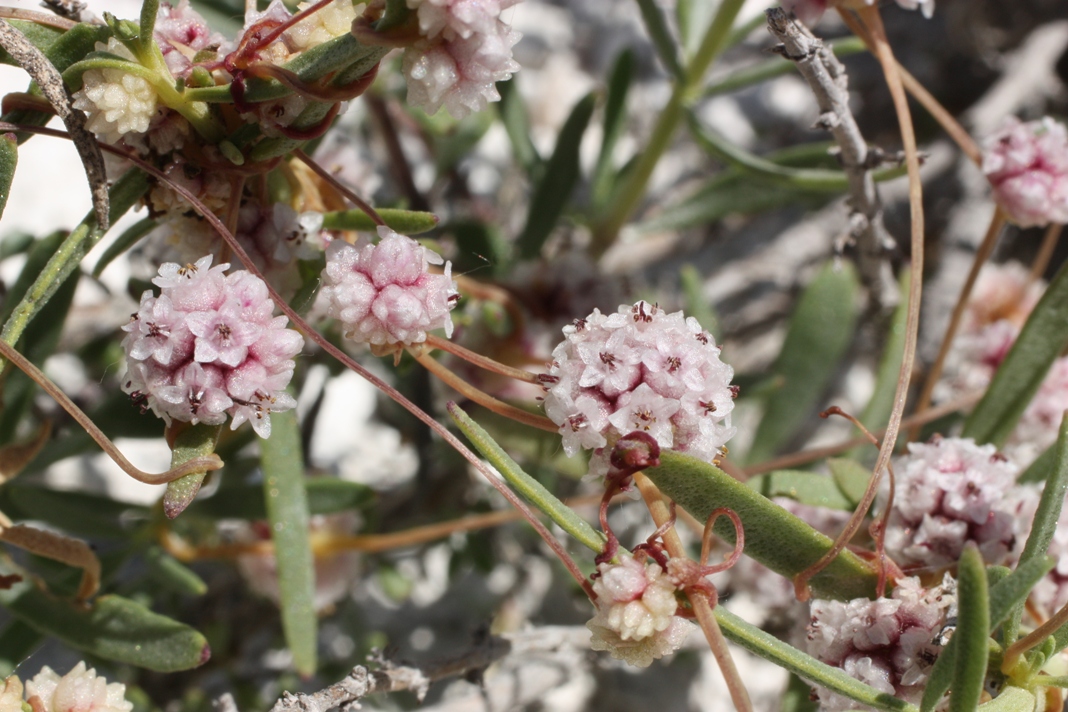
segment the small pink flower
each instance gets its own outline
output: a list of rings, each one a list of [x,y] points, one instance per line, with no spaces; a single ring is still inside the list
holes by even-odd
[[[154,31],[156,41],[163,55],[169,70],[175,78],[187,78],[193,67],[192,59],[197,52],[211,48],[217,49],[227,43],[222,35],[212,32],[202,17],[189,6],[189,0],[181,0],[175,7],[165,2],[160,3]]]
[[[273,317],[273,307],[265,285],[253,275],[243,272],[225,275],[226,264],[212,268],[210,255],[191,265],[163,264],[154,283],[162,289],[159,297],[147,290],[142,296],[140,309],[123,329],[127,334],[122,343],[127,355],[127,373],[123,380],[123,389],[169,423],[173,420],[197,423],[222,424],[230,414],[233,429],[248,419],[261,437],[270,436],[270,413],[291,409],[296,403],[285,391],[294,370],[293,357],[300,352],[304,340],[298,333],[287,328],[287,317]]]
[[[341,321],[345,338],[375,346],[410,345],[425,341],[427,332],[439,328],[451,337],[452,325],[450,313],[458,293],[451,277],[451,263],[445,263],[444,274],[434,274],[429,271],[429,264],[443,264],[442,258],[410,238],[383,226],[378,228],[381,242],[357,247],[336,239],[327,247],[327,264],[323,273],[324,287],[321,294],[330,316]]]
[[[1068,222],[1068,127],[1048,117],[1041,120],[1024,123],[1013,117],[1008,117],[1003,128],[984,142],[982,169],[991,183],[996,200],[1012,221],[1022,227],[1029,227]]]

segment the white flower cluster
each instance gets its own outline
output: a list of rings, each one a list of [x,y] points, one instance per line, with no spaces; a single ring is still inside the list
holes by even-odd
[[[102,677],[97,676],[95,669],[86,667],[85,662],[80,662],[62,677],[46,665],[24,688],[27,699],[36,697],[41,703],[33,709],[48,712],[130,712],[134,705],[125,699],[125,685],[118,683],[109,683]],[[22,684],[16,676],[8,677],[0,693],[0,712],[22,712]]]
[[[807,632],[807,648],[809,653],[823,662],[838,667],[851,676],[881,691],[915,704],[919,702],[930,668],[940,648],[938,635],[956,601],[956,581],[946,573],[942,585],[928,589],[922,588],[917,577],[899,580],[890,598],[858,599],[847,602],[816,600],[811,604],[811,617]],[[840,712],[862,708],[855,702],[822,688],[816,688],[821,712]]]
[[[443,106],[456,118],[462,118],[473,112],[481,111],[491,102],[501,100],[494,83],[509,79],[520,67],[512,58],[512,49],[521,36],[500,18],[502,11],[519,0],[407,0],[408,7],[416,10],[422,39],[406,50],[402,68],[408,83],[408,103],[421,108],[432,115]]]
[[[355,19],[364,10],[365,4],[354,5],[352,0],[333,0],[335,1],[295,25],[285,33],[286,39],[293,48],[303,51],[350,32],[351,25]],[[297,5],[297,10],[302,11],[311,6],[312,2],[302,2]]]
[[[896,461],[896,492],[885,535],[886,551],[900,566],[946,567],[958,561],[966,542],[975,542],[987,564],[1010,564],[1022,548],[1039,495],[1034,487],[1015,484],[1018,468],[997,453],[993,445],[978,446],[972,439],[942,438],[928,444],[909,443],[909,454]],[[885,507],[885,491],[877,507]]]
[[[594,650],[607,651],[614,657],[637,667],[646,667],[654,660],[672,653],[679,648],[693,627],[690,623],[675,615],[678,606],[675,595],[676,585],[654,560],[645,565],[635,557],[623,554],[621,564],[601,563],[598,568],[599,576],[592,584],[597,597],[595,617],[586,624],[592,633],[591,646]]]
[[[632,306],[621,306],[616,314],[605,315],[595,309],[591,315],[564,328],[565,340],[555,348],[549,374],[542,379],[549,386],[544,401],[546,415],[560,427],[565,452],[570,456],[582,448],[596,450],[589,467],[592,474],[605,474],[608,469],[608,450],[618,437],[637,430],[648,433],[663,448],[672,448],[711,462],[735,432],[730,420],[735,392],[730,385],[733,369],[721,361],[713,339],[693,318],[685,318],[682,312],[669,313],[642,300]]]
[[[82,74],[83,87],[73,94],[75,108],[85,111],[88,118],[86,127],[105,143],[116,144],[128,133],[145,133],[157,111],[157,93],[151,83],[145,79],[120,69],[90,69]],[[135,56],[120,42],[112,36],[106,44],[97,42],[96,49],[136,62]]]

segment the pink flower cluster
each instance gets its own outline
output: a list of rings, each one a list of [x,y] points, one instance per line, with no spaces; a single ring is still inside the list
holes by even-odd
[[[1012,221],[1022,227],[1029,227],[1068,222],[1068,127],[1046,116],[1042,120],[1023,123],[1014,117],[1009,117],[1003,128],[984,142],[982,168],[993,188],[996,200]]]
[[[644,563],[636,557],[624,553],[620,564],[603,563],[598,566],[598,576],[592,584],[597,597],[595,617],[586,624],[593,634],[591,640],[591,649],[607,651],[614,657],[637,667],[646,667],[653,661],[677,650],[693,628],[692,624],[675,615],[678,607],[675,595],[676,585],[656,561]]]
[[[887,527],[885,542],[888,554],[901,566],[939,567],[951,565],[959,559],[966,542],[974,541],[988,564],[1010,564],[1022,549],[1038,499],[1038,491],[1031,486],[1016,485],[1017,468],[997,452],[993,445],[978,446],[972,439],[944,438],[928,443],[910,443],[909,454],[895,462],[896,492]],[[878,506],[885,508],[885,490]]]
[[[212,256],[205,256],[192,265],[163,264],[153,282],[162,290],[158,297],[148,290],[142,296],[139,310],[122,329],[128,333],[122,342],[127,358],[127,370],[122,389],[170,424],[171,419],[194,423],[221,424],[232,415],[232,429],[249,420],[259,436],[268,438],[271,430],[269,414],[294,408],[296,402],[285,390],[296,367],[292,359],[300,352],[304,341],[299,333],[286,327],[288,320],[283,315],[275,318],[266,285],[256,276],[243,271],[225,275],[228,263],[211,268]]]
[[[565,340],[555,348],[549,373],[542,377],[547,389],[544,401],[546,415],[560,427],[565,452],[570,456],[582,448],[596,450],[590,464],[591,474],[604,475],[609,467],[607,451],[619,436],[638,430],[650,434],[662,448],[672,448],[711,462],[735,432],[730,422],[736,390],[729,385],[734,370],[720,360],[713,338],[692,318],[685,318],[681,312],[669,313],[642,300],[632,306],[621,306],[615,314],[604,315],[595,309],[591,315],[564,328]]]
[[[156,41],[161,50],[169,70],[174,78],[188,78],[193,66],[192,59],[196,53],[206,50],[218,51],[228,45],[225,39],[220,33],[213,33],[199,14],[189,6],[189,0],[181,0],[175,7],[165,2],[160,3],[154,31]]]
[[[381,225],[377,230],[381,240],[376,244],[353,246],[341,240],[333,240],[327,248],[321,296],[327,306],[327,313],[342,323],[344,336],[349,339],[374,346],[412,345],[426,340],[427,331],[442,328],[450,337],[452,332],[451,310],[459,296],[451,276],[451,263],[445,262],[444,275],[429,272],[429,264],[441,265],[444,259],[413,240]]]
[[[470,113],[483,110],[489,102],[501,100],[494,83],[508,79],[520,67],[512,58],[512,48],[521,37],[501,19],[501,12],[519,0],[407,0],[408,7],[416,10],[422,39],[404,52],[403,71],[408,81],[408,102],[433,115],[443,106],[456,118],[463,118]]]
[[[928,589],[921,587],[917,578],[906,578],[898,581],[891,598],[857,599],[847,602],[817,600],[812,603],[807,638],[807,651],[825,663],[838,667],[851,676],[881,691],[915,704],[919,702],[931,667],[940,649],[939,634],[956,602],[956,582],[947,573],[941,585]],[[823,688],[816,688],[821,712],[840,712],[857,709],[859,704]]]

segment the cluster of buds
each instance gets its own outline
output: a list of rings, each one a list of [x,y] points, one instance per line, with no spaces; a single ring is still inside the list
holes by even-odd
[[[631,307],[624,305],[614,314],[605,315],[596,310],[591,315],[564,328],[565,340],[555,348],[549,372],[541,378],[547,390],[544,402],[546,415],[560,428],[565,452],[570,456],[584,448],[596,451],[590,463],[590,474],[603,475],[608,472],[608,452],[622,434],[637,431],[649,434],[660,447],[688,453],[706,461],[714,461],[735,431],[730,420],[737,390],[730,385],[734,370],[721,361],[713,337],[692,318],[685,318],[681,312],[668,313],[642,300]]]
[[[946,573],[941,585],[928,589],[921,586],[918,578],[906,578],[898,581],[891,598],[857,599],[848,602],[813,600],[807,635],[808,652],[823,662],[838,667],[851,676],[880,691],[915,704],[920,701],[929,672],[943,644],[941,632],[956,605],[956,581]],[[822,712],[840,712],[856,709],[858,703],[822,688],[815,688]]]
[[[982,168],[993,187],[995,198],[1010,220],[1022,227],[1031,227],[1068,222],[1068,127],[1048,117],[1038,121],[1022,122],[1010,116],[1001,130],[986,139],[983,146]]]
[[[287,317],[273,317],[273,306],[265,284],[256,276],[243,271],[225,275],[227,264],[210,268],[212,257],[205,256],[192,265],[164,264],[153,281],[162,291],[158,297],[148,290],[142,296],[139,310],[122,329],[128,333],[122,342],[127,358],[127,373],[123,380],[123,390],[169,423],[173,420],[195,423],[222,424],[230,413],[234,429],[247,420],[261,437],[270,437],[270,413],[294,408],[295,400],[285,392],[295,366],[293,359],[303,347],[303,338],[296,331],[286,328]]]
[[[643,562],[644,557],[632,556],[624,553],[620,563],[601,563],[592,587],[597,596],[595,617],[586,624],[592,633],[591,646],[594,650],[607,651],[615,658],[637,667],[647,667],[654,660],[675,652],[682,644],[693,628],[692,624],[676,615],[678,607],[676,596],[678,584],[656,560]]]
[[[382,226],[377,229],[381,240],[376,244],[351,245],[341,240],[332,241],[326,251],[327,263],[323,273],[321,296],[329,315],[341,323],[344,336],[359,343],[366,343],[382,353],[425,341],[428,331],[442,328],[449,337],[452,332],[451,310],[458,300],[458,293],[451,275],[451,264],[413,239]],[[444,263],[443,274],[430,273],[429,266]]]
[[[109,683],[102,677],[97,676],[95,669],[87,668],[84,662],[80,662],[62,677],[46,665],[32,680],[26,682],[25,689],[17,676],[10,676],[0,684],[0,712],[19,712],[31,708],[37,712],[131,712],[133,704],[125,699],[125,685],[118,683]],[[27,702],[23,701],[24,691]]]
[[[408,103],[433,114],[443,106],[454,117],[461,118],[485,108],[487,103],[501,100],[494,84],[509,79],[520,67],[512,58],[512,48],[521,37],[501,17],[502,11],[515,4],[519,0],[407,0],[407,5],[417,14],[420,39],[407,49],[403,61],[403,69],[408,85]]]
[[[971,439],[939,438],[928,444],[910,443],[908,454],[896,462],[896,490],[885,533],[886,552],[901,566],[946,567],[958,561],[966,543],[970,541],[977,545],[985,561],[990,564],[1010,564],[1022,549],[1039,494],[1033,487],[1015,484],[1018,470],[991,445],[978,446]]]

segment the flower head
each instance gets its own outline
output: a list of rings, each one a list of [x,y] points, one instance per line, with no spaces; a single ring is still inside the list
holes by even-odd
[[[408,102],[433,115],[443,106],[456,118],[463,118],[470,113],[483,110],[488,103],[501,100],[494,83],[509,79],[520,67],[512,58],[512,49],[521,36],[500,18],[501,10],[513,4],[518,0],[408,0],[408,6],[417,11],[422,39],[406,50],[402,68],[408,83]]]
[[[323,274],[324,286],[321,293],[330,316],[341,321],[345,338],[375,346],[408,345],[424,342],[428,331],[442,327],[449,336],[452,332],[451,311],[458,293],[451,277],[451,263],[445,262],[444,275],[429,272],[429,264],[441,265],[444,259],[413,240],[381,225],[378,229],[379,243],[357,247],[336,239],[327,248],[327,263]]]
[[[642,431],[652,436],[662,448],[675,448],[711,462],[734,432],[730,422],[734,392],[729,384],[734,371],[719,359],[719,351],[710,335],[692,318],[684,318],[682,312],[668,314],[655,305],[639,302],[632,306],[621,306],[616,314],[605,315],[596,310],[588,317],[564,328],[565,340],[553,351],[553,361],[546,379],[548,387],[544,402],[546,415],[560,427],[565,453],[572,455],[580,449],[598,449],[590,470],[601,475],[608,469],[604,448],[625,432]]]
[[[117,68],[91,69],[82,74],[83,87],[73,94],[74,101],[73,106],[86,112],[88,119],[86,127],[105,143],[116,144],[127,134],[146,132],[156,112],[157,102],[157,91],[147,79]],[[107,52],[133,62],[137,61],[133,53],[113,36],[106,44],[97,43],[97,50]]]
[[[28,697],[36,697],[40,699],[45,712],[130,712],[133,708],[133,704],[125,699],[125,685],[118,683],[107,683],[106,679],[97,676],[95,669],[86,667],[85,662],[80,662],[65,675],[60,676],[47,666],[43,667],[39,674],[26,684],[26,693]]]
[[[1024,123],[1010,116],[1002,129],[984,141],[982,169],[991,183],[996,200],[1012,221],[1023,227],[1029,227],[1068,222],[1068,127],[1048,117],[1041,120]]]
[[[217,50],[227,43],[222,35],[212,32],[202,16],[189,6],[189,0],[180,0],[175,7],[165,2],[160,4],[154,29],[155,39],[174,78],[187,78],[193,67],[193,59],[198,52],[213,49]]]
[[[958,560],[966,542],[975,541],[987,563],[1002,564],[1011,562],[1023,545],[1030,516],[1037,504],[1037,491],[1030,487],[1015,485],[1017,468],[997,453],[992,445],[978,446],[972,439],[944,438],[928,444],[910,443],[909,454],[896,462],[896,492],[886,531],[886,550],[896,562],[904,566],[947,566]]]
[[[298,50],[306,50],[343,35],[349,33],[353,21],[363,9],[364,4],[354,5],[352,0],[334,0],[334,1],[295,25],[285,33],[289,43]],[[296,7],[301,12],[311,6],[312,2],[302,2]]]
[[[286,328],[287,318],[275,317],[266,286],[256,277],[243,271],[226,275],[227,263],[211,268],[212,257],[207,256],[185,267],[172,263],[162,265],[154,282],[162,290],[158,297],[148,290],[143,294],[139,310],[122,329],[128,333],[122,342],[127,356],[127,371],[122,388],[169,423],[172,419],[195,423],[222,424],[229,413],[233,429],[248,419],[262,438],[270,435],[270,413],[291,409],[296,403],[285,391],[294,370],[293,357],[300,352],[304,340],[297,332]]]
[[[811,617],[807,632],[807,648],[809,653],[826,663],[840,668],[853,677],[881,691],[913,703],[919,702],[931,666],[941,646],[938,635],[956,601],[956,583],[947,573],[941,585],[928,589],[921,587],[917,578],[906,578],[899,581],[890,598],[871,600],[863,598],[847,602],[816,600],[811,604]],[[816,688],[822,712],[839,712],[856,709],[855,702],[822,688]]]
[[[646,667],[654,660],[674,652],[681,646],[693,626],[675,615],[678,606],[675,597],[676,585],[657,562],[642,563],[637,557],[624,555],[620,564],[603,563],[598,566],[598,577],[592,585],[597,596],[595,617],[586,624],[592,633],[591,646],[594,650],[606,650],[614,657],[637,667]]]

